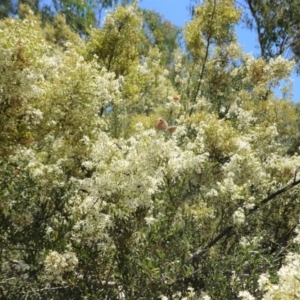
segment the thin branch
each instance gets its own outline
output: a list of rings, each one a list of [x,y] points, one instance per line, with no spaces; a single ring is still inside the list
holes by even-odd
[[[256,25],[256,29],[258,37],[261,50],[261,56],[265,57],[265,51],[262,40],[261,33],[261,29],[259,19],[253,6],[251,0],[248,0],[246,1],[249,7],[249,9],[253,18],[254,18]]]
[[[300,184],[300,178],[299,180],[295,180],[291,183],[284,187],[278,190],[262,200],[250,210],[249,211],[248,215],[250,215],[254,213],[257,210],[263,205],[267,203],[279,195],[289,190],[295,186],[299,184]],[[297,171],[299,168],[298,166]]]
[[[296,168],[294,176],[294,183],[296,180],[297,174],[300,170],[300,166]]]
[[[202,81],[206,67],[206,65],[209,53],[209,48],[210,50],[212,35],[208,36],[207,41],[205,52],[205,54],[201,70],[198,83],[197,86],[193,99],[193,102],[196,103],[199,92],[201,87]],[[214,1],[213,11],[212,11],[210,23],[212,27],[214,23],[215,14],[216,10],[216,1]],[[192,114],[194,109],[193,106],[190,110],[189,115],[190,117]]]
[[[221,239],[226,236],[229,236],[233,229],[233,226],[228,226],[216,236],[205,248],[201,249],[194,253],[190,261],[194,264],[195,263],[211,248]]]
[[[211,248],[220,240],[224,237],[228,237],[229,235],[233,233],[234,226],[228,226],[222,231],[210,242],[208,244],[205,248],[202,248],[197,251],[192,255],[191,262],[196,262]],[[267,203],[276,197],[287,191],[300,184],[300,179],[296,180],[295,181],[297,172],[300,170],[299,166],[296,170],[294,180],[293,182],[278,190],[267,197],[263,199],[256,205],[251,209],[247,215],[248,216],[252,214],[265,204]]]

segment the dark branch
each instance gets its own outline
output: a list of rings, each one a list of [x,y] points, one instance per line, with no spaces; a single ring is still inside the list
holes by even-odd
[[[235,231],[233,231],[234,227],[232,226],[228,226],[223,230],[210,242],[208,244],[205,248],[200,249],[194,253],[190,261],[193,263],[195,263],[211,248],[220,240],[224,237],[227,237]],[[296,180],[296,177],[297,173],[300,169],[300,167],[298,167],[295,172],[294,181],[291,183],[280,189],[263,199],[248,212],[247,216],[252,214],[256,211],[262,206],[270,201],[276,197],[296,186],[300,184],[300,179]]]
[[[293,182],[282,188],[278,190],[272,194],[262,200],[250,210],[249,211],[248,215],[252,214],[253,213],[263,205],[267,203],[279,195],[289,190],[295,186],[299,184],[300,184],[300,179],[296,180],[296,175],[295,173],[295,177]],[[297,170],[299,169],[298,167]]]

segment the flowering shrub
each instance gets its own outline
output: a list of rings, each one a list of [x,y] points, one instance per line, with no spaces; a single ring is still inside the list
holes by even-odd
[[[268,62],[243,53],[236,41],[232,25],[238,22],[239,12],[233,7],[233,1],[223,0],[215,4],[209,1],[198,7],[194,19],[185,29],[187,51],[175,50],[173,66],[161,66],[159,49],[152,48],[140,58],[139,47],[143,40],[141,33],[141,17],[135,6],[122,7],[108,15],[104,27],[93,31],[87,41],[74,36],[62,46],[51,43],[49,27],[42,28],[38,17],[30,14],[23,20],[7,19],[0,22],[0,127],[0,230],[1,252],[0,291],[2,299],[169,299],[293,299],[299,296],[299,174],[300,158],[297,151],[292,151],[298,132],[298,113],[293,104],[272,91],[292,70],[294,64],[280,57]],[[215,20],[220,20],[217,27],[210,24]],[[117,49],[112,51],[115,40]]]

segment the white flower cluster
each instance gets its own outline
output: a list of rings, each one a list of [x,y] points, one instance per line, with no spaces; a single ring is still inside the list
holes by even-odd
[[[178,300],[194,300],[198,299],[203,300],[208,300],[212,299],[205,293],[202,293],[201,297],[199,299],[198,297],[196,294],[196,293],[192,287],[188,287],[187,289],[188,291],[187,296],[182,296],[182,293],[180,292],[176,292],[178,293],[173,294],[171,298],[166,297],[168,296],[162,295],[161,294],[160,299],[163,300],[167,300],[171,299]]]
[[[191,149],[184,150],[176,145],[177,137],[165,141],[164,136],[152,130],[144,130],[127,140],[116,141],[103,132],[99,136],[99,141],[94,145],[91,159],[85,162],[84,166],[89,169],[95,169],[92,177],[76,181],[82,189],[89,191],[89,195],[83,198],[75,197],[72,201],[72,212],[77,216],[87,216],[82,220],[77,222],[71,237],[79,243],[81,239],[92,240],[95,234],[103,241],[109,242],[105,231],[113,225],[111,218],[101,211],[105,210],[120,218],[126,218],[140,207],[148,208],[149,212],[145,217],[145,222],[150,226],[156,223],[156,219],[151,213],[153,206],[153,197],[159,192],[164,189],[166,184],[171,184],[186,177],[192,178],[201,174],[203,166],[207,159],[207,153],[201,153],[201,147],[195,147],[200,153],[196,153]]]
[[[300,226],[299,223],[295,230],[296,235],[297,234],[293,241],[294,243],[300,245]]]
[[[55,281],[59,282],[62,281],[62,277],[65,272],[73,272],[78,264],[78,260],[75,253],[74,253],[70,251],[65,251],[65,252],[61,254],[56,251],[51,251],[46,258],[44,262],[45,266],[45,271],[49,279]]]
[[[300,255],[295,253],[287,253],[285,260],[285,264],[281,267],[277,273],[280,281],[276,284],[272,284],[269,280],[268,275],[264,274],[261,275],[259,281],[258,281],[260,289],[264,291],[264,295],[263,300],[285,299],[289,300],[294,299],[298,299],[300,296],[300,284],[299,280],[300,276]]]
[[[25,119],[28,123],[34,125],[38,125],[41,121],[43,118],[43,112],[41,110],[32,108],[29,108],[26,112]]]
[[[245,221],[245,217],[244,210],[242,208],[238,208],[234,213],[233,216],[233,220],[234,224],[240,226],[238,225],[242,225]]]
[[[247,291],[240,291],[238,295],[238,297],[242,298],[242,300],[255,300],[255,298]]]
[[[228,110],[227,117],[229,118],[233,116],[237,117],[237,118],[239,121],[239,129],[242,129],[248,126],[252,123],[256,121],[256,119],[257,118],[253,117],[253,111],[244,109],[235,102],[230,106],[229,112]]]
[[[288,74],[292,71],[295,65],[295,62],[291,60],[284,59],[283,57],[279,55],[275,59],[273,58],[270,59],[269,64],[265,67],[264,71],[269,74],[270,77],[274,77],[280,80],[286,78]]]

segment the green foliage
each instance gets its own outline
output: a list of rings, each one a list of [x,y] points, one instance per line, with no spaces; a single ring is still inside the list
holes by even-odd
[[[95,10],[96,6],[94,0],[87,1],[67,0],[53,0],[53,4],[56,11],[65,16],[67,24],[75,31],[81,34],[86,34],[90,27],[94,27],[96,23]]]
[[[139,60],[138,52],[142,37],[141,30],[141,19],[132,6],[123,7],[121,6],[116,9],[116,11],[107,15],[103,27],[99,29],[93,29],[90,34],[90,38],[87,47],[87,57],[90,59],[96,58],[98,62],[110,72],[114,72],[118,76],[127,74],[132,67],[136,66]]]
[[[180,30],[170,22],[166,20],[164,20],[162,16],[157,13],[158,12],[147,10],[142,10],[143,16],[143,21],[144,21],[143,25],[146,37],[149,41],[150,45],[157,46],[159,50],[162,54],[160,61],[160,63],[164,64],[170,64],[172,61],[172,57],[173,53],[178,47],[178,41],[180,33]]]
[[[299,19],[300,9],[299,11],[300,4],[298,0],[296,1],[291,0],[287,1],[284,0],[275,2],[271,0],[263,1],[246,0],[242,1],[234,1],[237,7],[239,7],[243,13],[242,16],[242,26],[245,25],[249,29],[255,31],[260,48],[261,56],[268,60],[271,58],[275,58],[280,55],[283,55],[297,61],[297,70],[299,70],[299,64],[298,64],[300,55],[299,50]],[[194,0],[190,0],[190,10],[192,15],[196,15],[196,6],[202,1]]]
[[[12,9],[12,5],[11,0],[3,0],[0,5],[0,17],[1,19],[6,17],[10,14],[9,13]]]
[[[53,0],[49,1],[33,0],[20,0],[16,1],[10,0],[3,0],[0,5],[0,19],[13,15],[17,15],[23,19],[22,7],[26,6],[36,13],[39,13],[42,17],[44,23],[50,23],[53,25],[54,18],[58,15],[64,15],[65,20],[72,30],[81,35],[87,35],[91,27],[94,27],[99,24],[101,17],[101,13],[103,9],[111,8],[117,5],[125,5],[131,3],[131,0],[88,0],[84,1],[78,0]]]
[[[234,1],[228,0],[218,1],[209,1],[205,1],[203,5],[196,7],[193,19],[186,27],[186,37],[187,47],[195,59],[204,55],[200,52],[207,46],[203,39],[205,39],[208,44],[213,43],[220,45],[230,41],[234,38],[233,31],[233,25],[239,21],[240,13],[234,6]],[[198,53],[193,51],[201,51]]]
[[[258,1],[246,0],[245,2],[249,9],[249,14],[245,14],[244,19],[248,27],[256,30],[261,51],[261,56],[267,59],[286,53],[288,49],[292,50],[291,56],[294,56],[299,61],[299,31],[300,3],[299,1],[277,1],[275,4],[274,1]]]
[[[199,95],[201,89],[203,89],[203,82],[208,66],[209,68],[208,61],[212,53],[212,48],[215,46],[218,52],[216,61],[210,60],[210,65],[217,72],[222,74],[216,78],[212,78],[214,85],[218,85],[221,81],[221,86],[225,86],[224,79],[228,77],[226,65],[228,61],[228,55],[225,49],[230,47],[230,43],[234,43],[236,39],[233,27],[239,21],[240,13],[234,6],[234,1],[228,0],[223,1],[205,1],[204,4],[195,8],[195,12],[193,20],[185,26],[185,36],[187,47],[191,56],[191,64],[195,66],[191,71],[190,77],[193,78],[194,86],[191,86],[189,93],[189,98],[195,101]],[[214,90],[212,90],[213,94],[216,94]],[[211,75],[218,75],[214,74],[211,71]]]
[[[46,24],[44,28],[44,31],[45,39],[53,44],[53,45],[57,45],[64,49],[68,48],[67,47],[67,44],[71,42],[72,43],[79,46],[82,44],[82,41],[77,34],[73,31],[71,29],[67,24],[64,16],[60,14],[58,14],[52,21],[51,26],[50,24]]]
[[[19,17],[24,18],[22,8],[27,7],[32,11],[36,13],[39,11],[39,0],[20,0],[16,1],[8,0],[2,0],[0,4],[0,19],[18,15]]]

